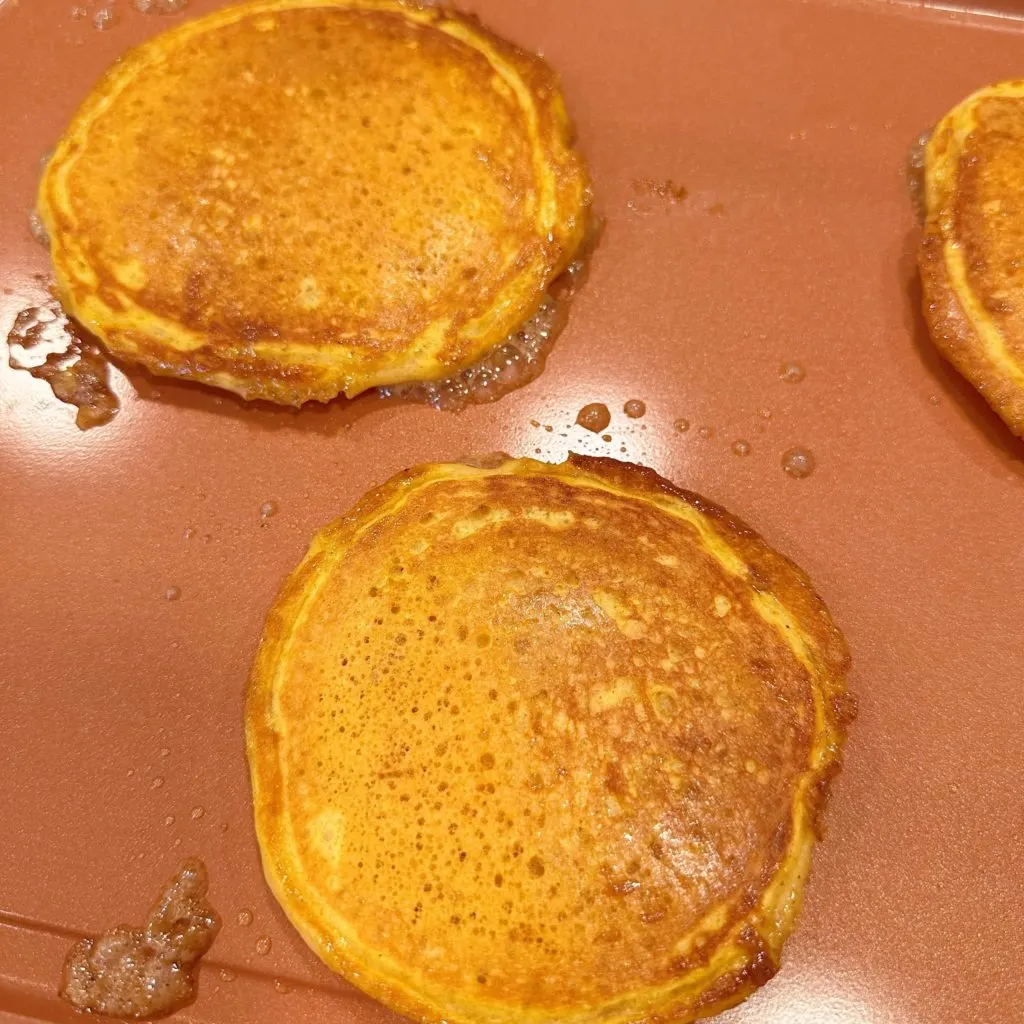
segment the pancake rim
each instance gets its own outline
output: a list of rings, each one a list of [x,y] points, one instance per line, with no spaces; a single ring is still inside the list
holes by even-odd
[[[286,580],[268,616],[248,686],[245,713],[246,744],[253,795],[255,823],[265,878],[290,920],[321,960],[368,994],[404,1014],[423,1021],[475,1024],[539,1023],[555,1016],[569,1024],[621,1024],[669,1019],[687,1021],[719,1012],[743,1000],[777,972],[782,945],[794,926],[830,786],[841,765],[846,728],[855,714],[855,700],[844,689],[850,656],[844,639],[803,571],[767,546],[751,528],[706,499],[674,486],[652,470],[607,458],[570,455],[565,463],[554,465],[499,454],[468,462],[425,464],[406,471],[367,493],[350,511],[316,533],[304,558]],[[727,935],[715,944],[705,963],[656,988],[638,988],[593,1006],[527,1009],[509,1003],[453,997],[448,989],[414,988],[414,966],[383,962],[380,953],[318,919],[315,904],[303,895],[301,868],[291,845],[285,789],[277,753],[282,736],[275,695],[276,679],[285,671],[293,623],[300,623],[310,602],[344,555],[346,538],[357,539],[391,511],[404,505],[412,491],[446,480],[492,475],[555,476],[564,483],[638,498],[697,527],[702,546],[726,572],[749,585],[758,614],[771,625],[808,671],[815,707],[814,738],[807,767],[793,790],[790,838],[777,870],[755,905],[725,925],[705,917],[686,938]]]
[[[129,51],[99,79],[67,125],[41,178],[36,207],[47,232],[60,301],[66,310],[116,356],[140,364],[152,373],[202,381],[249,398],[295,405],[311,400],[328,402],[342,392],[349,398],[372,387],[448,379],[473,365],[531,319],[553,281],[565,271],[583,245],[590,227],[591,188],[585,165],[574,143],[575,131],[566,110],[558,76],[544,60],[493,33],[472,16],[448,6],[389,0],[249,0],[217,10],[159,34]],[[76,235],[74,198],[67,183],[95,122],[121,93],[176,46],[251,17],[318,8],[397,15],[425,31],[439,31],[481,55],[514,96],[525,121],[520,140],[534,167],[530,194],[537,198],[534,222],[522,219],[520,253],[507,278],[493,274],[470,320],[454,305],[381,357],[374,352],[374,332],[325,343],[263,337],[254,342],[210,328],[198,331],[136,303],[129,286],[116,279],[110,259],[93,264]],[[539,241],[541,249],[529,257],[521,250],[527,239]]]
[[[982,299],[972,291],[968,281],[965,257],[955,230],[955,211],[959,202],[958,167],[962,150],[976,124],[975,113],[979,101],[995,97],[1015,98],[1024,102],[1024,80],[1008,80],[981,88],[959,103],[941,119],[926,144],[924,169],[926,220],[917,258],[922,282],[922,310],[933,344],[976,389],[1016,436],[1024,438],[1024,366],[1013,359],[997,326],[985,312]]]

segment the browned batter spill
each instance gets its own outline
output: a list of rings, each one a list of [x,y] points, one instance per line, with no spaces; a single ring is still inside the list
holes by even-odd
[[[97,344],[68,319],[58,304],[45,305],[27,308],[19,313],[7,338],[10,367],[25,371],[48,383],[57,399],[77,407],[76,424],[82,431],[108,422],[119,412],[119,403],[109,384],[109,362]]]
[[[585,277],[589,256],[593,249],[600,228],[598,224],[592,231],[591,239],[584,246],[585,253],[574,261],[560,277],[553,282],[537,310],[522,326],[470,367],[449,378],[436,381],[410,383],[376,389],[382,397],[404,399],[429,404],[439,409],[458,410],[470,404],[483,404],[492,402],[536,379],[542,372],[551,347],[567,321],[570,302]]]
[[[667,201],[672,204],[676,204],[685,200],[689,192],[683,185],[678,185],[670,179],[659,181],[647,177],[635,179],[632,184],[635,192],[642,195],[649,195]]]
[[[570,303],[586,276],[590,257],[600,237],[603,223],[594,217],[577,259],[553,282],[533,315],[518,329],[476,363],[452,377],[438,381],[416,382],[376,389],[381,396],[427,403],[439,409],[458,410],[469,404],[489,403],[536,379],[542,371],[552,345],[566,323]],[[82,430],[108,422],[119,412],[119,403],[109,384],[109,360],[101,346],[64,314],[58,303],[22,310],[8,335],[9,365],[48,382],[56,397],[78,408],[76,423]],[[46,358],[33,360],[27,353],[37,351]]]
[[[197,995],[199,959],[209,950],[221,926],[221,918],[205,898],[209,881],[203,861],[190,857],[164,889],[141,930],[121,925],[95,939],[87,938],[76,943],[66,956],[59,995],[79,1011],[126,1019],[148,1019],[165,1016],[191,1003]]]
[[[918,221],[923,225],[927,216],[925,184],[925,172],[926,148],[930,138],[932,129],[927,129],[912,144],[908,150],[906,168],[907,190]]]

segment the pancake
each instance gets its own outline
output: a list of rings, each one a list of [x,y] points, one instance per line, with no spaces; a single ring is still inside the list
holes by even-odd
[[[135,49],[106,74],[73,119],[44,172],[37,205],[48,234],[61,302],[113,354],[159,374],[196,379],[254,398],[295,405],[379,386],[449,378],[477,362],[528,321],[583,242],[591,193],[554,72],[543,62],[493,35],[472,18],[447,8],[378,0],[256,0],[182,25]]]
[[[296,928],[325,963],[389,1006],[418,1020],[461,1023],[690,1021],[737,1003],[773,975],[797,911],[830,781],[837,771],[852,701],[844,691],[847,645],[804,574],[723,510],[635,465],[573,455],[561,466],[497,456],[472,464],[429,464],[396,476],[318,534],[269,615],[246,701],[246,736],[258,837],[267,881]]]
[[[1024,80],[1003,82],[977,91],[948,113],[938,124],[926,146],[924,164],[926,220],[919,261],[923,286],[924,313],[934,344],[977,389],[1017,436],[1024,437]]]

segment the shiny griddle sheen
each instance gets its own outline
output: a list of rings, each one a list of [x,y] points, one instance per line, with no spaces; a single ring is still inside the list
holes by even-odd
[[[1024,437],[1024,79],[996,84],[970,95],[939,122],[925,150],[925,199],[927,216],[920,258],[925,316],[937,347],[977,388],[1018,437]]]
[[[554,73],[543,61],[494,36],[473,19],[446,8],[383,0],[257,0],[175,28],[124,57],[99,83],[72,121],[48,166],[38,196],[63,304],[116,355],[164,375],[197,379],[254,398],[294,405],[386,385],[451,377],[478,360],[528,320],[585,237],[590,190]]]
[[[418,1019],[460,1022],[690,1020],[739,1001],[774,975],[800,903],[818,822],[854,703],[844,690],[847,645],[803,573],[721,509],[632,464],[577,456],[558,466],[497,456],[476,464],[427,465],[396,476],[318,534],[270,613],[246,702],[246,731],[257,827],[267,879],[293,922],[323,959],[372,995]]]
[[[189,854],[203,857],[223,927],[201,970],[200,996],[173,1024],[398,1024],[400,1018],[327,969],[289,923],[263,879],[255,840],[240,708],[258,637],[276,593],[320,527],[403,467],[497,449],[559,463],[569,449],[639,461],[741,515],[807,571],[847,636],[854,656],[849,685],[860,701],[796,930],[774,980],[721,1018],[721,1024],[983,1024],[1017,1021],[1024,1001],[1024,933],[1016,916],[1022,873],[1020,755],[1024,557],[1020,537],[1021,448],[989,406],[935,350],[920,314],[919,235],[902,174],[908,143],[982,84],[1021,76],[1024,38],[1015,23],[952,17],[902,4],[781,0],[472,0],[484,24],[551,61],[578,125],[607,229],[542,377],[498,402],[451,415],[365,397],[292,411],[119,367],[111,375],[122,408],[114,422],[83,434],[46,384],[0,362],[0,690],[3,700],[0,775],[0,1020],[83,1024],[56,996],[64,957],[75,940],[138,917]],[[72,17],[70,0],[7,0],[0,8],[0,340],[23,309],[45,305],[49,260],[26,224],[39,184],[39,165],[96,81],[130,48],[219,4],[192,0],[184,16],[147,18],[118,0],[121,19],[103,33]],[[611,443],[572,424],[588,403],[608,405]],[[797,445],[815,453],[815,473],[798,481],[781,471],[782,453]],[[678,204],[635,192],[644,177],[688,188]],[[786,360],[806,369],[797,385],[777,379]],[[622,407],[634,397],[647,403],[643,419],[629,420]],[[730,452],[740,437],[751,445],[743,459]]]

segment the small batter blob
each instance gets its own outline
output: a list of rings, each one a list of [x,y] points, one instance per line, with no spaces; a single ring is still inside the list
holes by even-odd
[[[164,889],[140,930],[122,924],[95,939],[83,938],[72,947],[65,960],[59,995],[79,1011],[124,1019],[148,1019],[167,1015],[193,1002],[198,992],[199,959],[209,950],[221,927],[221,917],[207,901],[208,875],[203,861],[190,857]]]

